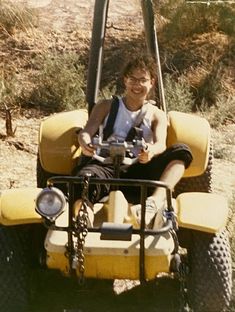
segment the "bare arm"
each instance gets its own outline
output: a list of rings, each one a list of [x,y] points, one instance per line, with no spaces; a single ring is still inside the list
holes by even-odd
[[[153,140],[153,144],[147,144],[147,149],[143,151],[139,154],[139,162],[144,163],[146,163],[152,159],[152,157],[156,156],[163,152],[166,148],[167,127],[167,118],[166,113],[158,109],[155,110],[153,117],[152,124]]]
[[[92,142],[92,138],[97,132],[99,128],[99,127],[103,122],[105,118],[108,114],[110,110],[111,105],[111,101],[109,100],[104,100],[99,102],[94,106],[88,121],[84,129],[80,131],[78,137],[78,141],[84,155],[88,156],[92,156],[93,155],[95,150],[94,149],[91,143]]]

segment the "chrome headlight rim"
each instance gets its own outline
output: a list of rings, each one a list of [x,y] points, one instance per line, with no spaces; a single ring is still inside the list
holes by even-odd
[[[36,210],[41,216],[46,218],[52,220],[56,219],[64,210],[66,205],[66,199],[62,191],[59,189],[55,187],[46,187],[39,193],[36,199]],[[55,199],[59,200],[60,204],[60,206],[53,211],[50,211],[51,208],[55,208],[48,205],[47,210],[46,208],[45,210],[46,206],[42,208],[42,204],[45,205],[45,203],[42,203],[43,199],[45,199],[45,196],[47,196],[50,195],[54,197],[54,199]]]

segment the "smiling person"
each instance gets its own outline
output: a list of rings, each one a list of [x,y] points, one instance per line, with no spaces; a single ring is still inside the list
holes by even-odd
[[[125,94],[113,100],[102,100],[95,105],[85,127],[78,135],[78,140],[84,155],[91,158],[85,165],[78,166],[76,174],[79,176],[83,176],[89,172],[93,176],[101,178],[114,178],[114,167],[111,165],[103,164],[92,158],[96,151],[92,143],[92,139],[99,129],[103,129],[103,134],[106,140],[116,140],[125,141],[127,138],[132,128],[138,126],[141,130],[146,147],[135,155],[139,160],[128,167],[125,166],[125,171],[121,166],[120,178],[159,180],[168,184],[172,190],[183,175],[185,170],[192,161],[192,155],[190,149],[184,144],[176,144],[168,148],[166,147],[167,127],[167,114],[151,103],[149,96],[151,89],[155,86],[156,80],[156,65],[152,58],[145,56],[141,56],[129,61],[126,65],[123,71],[123,80],[125,88]],[[158,187],[150,194],[146,201],[146,225],[150,226],[157,212],[165,202],[165,188]],[[109,191],[109,185],[103,186],[93,186],[90,192],[90,200],[93,204],[103,197],[107,195]],[[138,221],[140,222],[140,213],[141,209],[140,205],[135,205],[134,208]],[[118,105],[116,111],[115,118],[109,116],[114,114],[115,109],[114,102]],[[109,123],[109,129],[112,118],[113,118],[111,130],[106,131]]]

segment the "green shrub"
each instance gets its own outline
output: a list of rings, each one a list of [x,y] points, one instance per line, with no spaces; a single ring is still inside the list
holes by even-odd
[[[224,95],[220,95],[217,99],[216,105],[209,108],[208,107],[207,105],[202,105],[202,110],[204,117],[205,115],[210,124],[213,128],[218,128],[222,125],[225,125],[229,123],[235,123],[235,96],[233,95],[226,97]]]
[[[215,25],[217,20],[216,13],[217,13],[214,7],[208,8],[204,5],[196,4],[192,5],[188,5],[184,2],[176,8],[173,14],[171,11],[170,22],[166,26],[165,31],[167,38],[172,39],[180,38],[184,38],[194,35],[192,34],[197,34],[202,33],[215,28]]]
[[[85,88],[84,69],[82,65],[80,65],[78,55],[71,52],[72,53],[60,54],[56,53],[46,54],[40,57],[36,58],[34,66],[38,67],[38,73],[33,77],[32,82],[34,83],[34,87],[28,96],[24,96],[24,105],[39,108],[42,110],[50,112],[69,110],[84,107],[85,103],[84,88]]]
[[[234,34],[235,28],[235,13],[230,4],[224,4],[220,3],[219,5],[213,4],[209,6],[198,2],[193,4],[187,3],[183,0],[169,0],[162,2],[159,11],[161,15],[168,19],[169,22],[166,25],[165,30],[165,34],[168,39],[177,39],[189,37],[194,34],[205,33],[209,31],[216,30],[221,30],[231,35]],[[157,4],[156,7],[159,7]]]
[[[206,104],[210,107],[217,104],[218,99],[223,92],[223,88],[221,83],[223,75],[222,72],[222,64],[218,64],[211,70],[213,71],[209,72],[201,82],[197,89],[196,98],[196,102],[198,107],[200,107],[202,103]]]
[[[222,7],[219,13],[219,29],[224,32],[231,36],[234,36],[235,32],[235,8],[230,7],[226,6],[222,6]]]
[[[167,74],[166,74],[164,78],[165,96],[168,111],[173,110],[184,112],[191,112],[193,108],[194,104],[193,96],[190,90],[190,87],[187,82],[184,76],[180,76],[179,78],[175,79],[171,75]]]
[[[6,107],[10,109],[15,108],[16,108],[16,104],[20,91],[17,84],[17,80],[14,72],[10,74],[6,72],[2,72],[1,74],[0,72],[0,110],[5,111]]]

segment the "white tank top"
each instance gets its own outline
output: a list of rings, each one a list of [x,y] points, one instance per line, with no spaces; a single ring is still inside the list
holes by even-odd
[[[153,136],[151,128],[151,123],[153,119],[153,115],[155,110],[156,110],[156,106],[148,102],[147,102],[143,105],[147,105],[144,110],[145,112],[144,114],[141,109],[137,111],[132,111],[128,110],[123,102],[122,98],[119,98],[119,106],[118,111],[114,125],[113,129],[113,133],[108,139],[108,141],[113,140],[119,140],[123,141],[125,140],[130,129],[134,126],[139,126],[143,131],[143,137],[146,143],[153,143]],[[136,125],[135,122],[138,117],[142,112],[144,116],[140,125]],[[104,128],[105,127],[108,117],[107,115],[104,122],[103,127]]]

